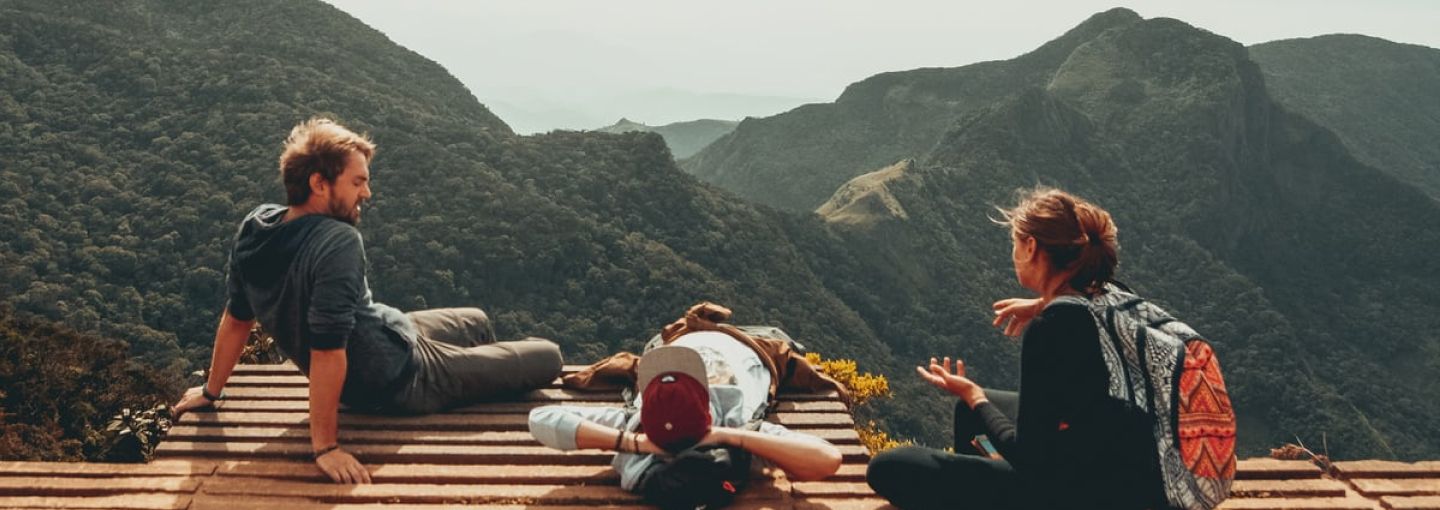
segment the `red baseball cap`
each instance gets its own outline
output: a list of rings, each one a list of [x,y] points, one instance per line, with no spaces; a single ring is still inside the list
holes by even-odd
[[[695,350],[681,346],[663,346],[650,351],[641,359],[637,371],[637,381],[642,398],[641,413],[641,425],[648,438],[658,446],[670,452],[679,452],[696,444],[710,432],[712,424],[708,383],[704,362]]]

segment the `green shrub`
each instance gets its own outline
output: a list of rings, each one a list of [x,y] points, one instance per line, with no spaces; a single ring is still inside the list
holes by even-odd
[[[115,462],[147,462],[151,460],[156,449],[172,425],[173,419],[169,407],[163,403],[139,412],[127,407],[113,417],[105,429],[105,436],[106,447],[103,456],[104,460]]]

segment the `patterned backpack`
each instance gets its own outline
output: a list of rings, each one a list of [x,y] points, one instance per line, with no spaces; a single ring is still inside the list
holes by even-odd
[[[1204,510],[1214,509],[1228,496],[1235,473],[1236,418],[1222,378],[1218,360],[1210,345],[1191,328],[1155,305],[1116,285],[1110,285],[1106,293],[1089,300],[1074,296],[1058,297],[1055,302],[1067,301],[1087,306],[1096,320],[1102,355],[1109,372],[1109,395],[1154,418],[1154,437],[1166,497],[1172,508]]]

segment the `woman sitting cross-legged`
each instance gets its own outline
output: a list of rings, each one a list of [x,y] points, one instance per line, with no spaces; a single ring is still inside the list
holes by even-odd
[[[927,382],[956,396],[954,453],[920,447],[897,448],[877,455],[868,466],[867,480],[877,493],[902,509],[1051,508],[1141,509],[1166,507],[1150,422],[1108,397],[1109,373],[1100,351],[1098,327],[1088,308],[1069,300],[1051,301],[1063,295],[1092,296],[1103,293],[1117,266],[1117,229],[1108,213],[1095,205],[1056,189],[1039,188],[1024,192],[1017,206],[1002,212],[1013,242],[1012,261],[1020,284],[1040,295],[1035,299],[1008,299],[996,303],[996,326],[1009,321],[1008,335],[1023,330],[1020,393],[983,389],[967,377],[963,360],[935,359],[917,370]],[[985,433],[1003,459],[992,458],[972,447],[972,437]]]

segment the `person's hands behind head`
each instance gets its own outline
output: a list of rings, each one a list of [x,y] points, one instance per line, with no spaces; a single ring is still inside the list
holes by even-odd
[[[993,304],[995,316],[991,326],[1003,327],[1003,335],[1011,337],[1017,337],[1022,334],[1027,324],[1044,309],[1045,303],[1042,298],[1010,298],[998,301]]]
[[[966,377],[964,362],[957,357],[954,361],[954,369],[951,368],[952,362],[950,357],[943,358],[943,363],[932,357],[928,367],[916,367],[917,372],[926,382],[961,398],[973,408],[979,401],[986,400],[982,388]]]
[[[650,440],[646,434],[642,433],[637,433],[632,435],[636,446],[638,448],[638,453],[631,450],[629,445],[622,446],[625,450],[634,453],[665,455],[671,454]]]

